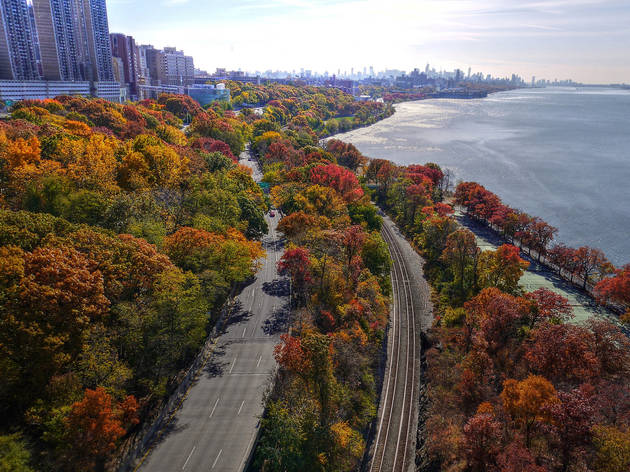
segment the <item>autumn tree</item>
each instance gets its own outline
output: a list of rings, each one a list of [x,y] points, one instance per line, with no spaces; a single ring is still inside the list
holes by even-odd
[[[624,431],[612,426],[597,425],[592,429],[594,437],[593,441],[596,449],[594,465],[597,472],[626,472],[630,466],[630,431]]]
[[[531,447],[531,436],[536,423],[549,423],[550,416],[546,408],[558,401],[556,391],[552,384],[546,379],[540,376],[530,375],[526,379],[519,381],[513,379],[509,379],[504,382],[501,397],[505,409],[515,422],[523,428],[527,447]]]
[[[310,259],[310,255],[308,250],[302,247],[294,247],[286,250],[278,263],[278,270],[281,275],[287,274],[291,277],[292,289],[292,294],[298,306],[303,306],[306,302],[306,298],[309,285],[312,280]]]
[[[505,244],[493,251],[483,251],[479,257],[478,270],[478,281],[481,288],[494,286],[506,292],[512,293],[516,292],[518,286],[518,282],[529,265],[529,263],[520,258],[518,248],[511,245]]]
[[[539,373],[555,382],[562,381],[569,381],[588,380],[600,375],[600,364],[596,354],[593,350],[595,341],[592,333],[585,327],[568,324],[554,324],[544,323],[532,333],[532,340],[525,357],[530,363],[532,370]]]
[[[500,451],[502,436],[501,424],[490,414],[486,413],[478,413],[469,419],[463,429],[465,440],[465,449],[469,467],[471,471],[486,471],[492,468],[496,462],[496,457]]]
[[[18,266],[13,270],[17,278],[23,272],[23,276],[3,294],[3,306],[0,310],[0,321],[2,325],[0,332],[0,349],[9,361],[10,369],[17,371],[16,382],[10,390],[14,396],[11,401],[23,406],[45,386],[50,376],[71,362],[81,352],[83,333],[92,321],[103,319],[109,307],[109,301],[104,297],[103,278],[93,262],[75,250],[67,248],[41,248],[23,255],[23,259],[14,258]]]
[[[68,461],[79,470],[92,470],[103,463],[109,453],[115,449],[117,441],[126,433],[127,428],[138,423],[137,414],[138,405],[135,398],[131,396],[119,404],[113,403],[111,396],[101,387],[94,390],[86,389],[84,398],[80,401],[73,404],[65,422],[68,445]]]
[[[599,301],[616,303],[625,306],[630,314],[630,264],[626,264],[623,268],[616,271],[614,276],[602,280],[596,285],[595,290],[596,295]]]
[[[558,402],[549,404],[545,407],[549,415],[550,422],[546,429],[551,445],[557,450],[562,471],[567,471],[573,462],[583,462],[587,455],[588,448],[591,443],[591,429],[593,425],[595,412],[592,392],[587,388],[579,388],[566,392],[558,392]]]
[[[556,322],[564,322],[573,317],[573,309],[569,303],[568,299],[549,289],[542,287],[532,292],[526,293],[525,297],[533,302],[531,309],[529,326],[532,328],[536,325],[545,321]]]
[[[576,274],[582,279],[583,283],[582,287],[585,289],[587,284],[591,282],[594,276],[597,275],[597,279],[600,279],[612,271],[612,266],[601,250],[585,246],[584,246],[577,249],[574,257],[577,263]]]

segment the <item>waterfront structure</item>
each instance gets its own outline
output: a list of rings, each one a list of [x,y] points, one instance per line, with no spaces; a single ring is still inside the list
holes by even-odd
[[[225,84],[219,84],[215,85],[205,84],[197,84],[187,88],[187,94],[192,98],[198,102],[204,107],[216,101],[225,101],[229,102],[231,98],[230,94],[230,90],[225,87]]]
[[[41,78],[37,66],[34,35],[31,26],[29,9],[26,0],[0,0],[0,79],[17,80],[36,80]]]

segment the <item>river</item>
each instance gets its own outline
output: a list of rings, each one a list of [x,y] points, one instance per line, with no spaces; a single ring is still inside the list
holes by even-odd
[[[541,218],[560,229],[556,239],[572,246],[588,245],[602,249],[613,263],[620,265],[630,262],[630,91],[604,88],[545,88],[541,89],[524,89],[498,93],[480,100],[426,100],[398,104],[394,116],[373,125],[336,136],[340,140],[353,143],[366,156],[389,159],[399,164],[434,162],[452,171],[458,179],[478,182],[501,197],[506,204]]]

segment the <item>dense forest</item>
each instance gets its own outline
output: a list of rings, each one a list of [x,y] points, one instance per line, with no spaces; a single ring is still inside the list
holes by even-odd
[[[262,214],[269,209],[269,200],[244,167],[238,166],[237,158],[251,140],[258,150],[269,144],[273,150],[292,142],[298,148],[317,147],[319,137],[331,133],[325,124],[344,115],[356,127],[392,113],[385,105],[355,103],[352,97],[335,90],[281,86],[260,86],[256,103],[265,105],[262,115],[245,108],[238,114],[219,104],[206,110],[186,96],[162,95],[160,99],[120,105],[101,100],[74,97],[18,102],[0,123],[0,410],[0,470],[95,470],[108,468],[121,442],[148,420],[173,389],[211,330],[230,291],[255,273],[258,259],[265,254],[258,239],[268,230]],[[376,337],[386,321],[386,304],[376,277],[387,280],[385,262],[373,260],[375,276],[370,274],[353,252],[371,246],[374,259],[379,257],[378,236],[351,224],[347,204],[362,208],[354,197],[341,196],[326,179],[327,172],[316,172],[320,179],[304,186],[303,210],[313,215],[328,205],[321,198],[335,204],[321,216],[321,229],[359,240],[336,248],[351,251],[349,265],[341,266],[340,255],[320,270],[319,284],[330,285],[340,270],[353,272],[353,284],[342,295],[359,287],[364,298],[352,297],[346,301],[368,304],[379,326],[364,325],[365,332]],[[352,433],[351,427],[340,421],[333,430]],[[336,309],[337,297],[327,305]]]
[[[568,301],[547,289],[526,292],[517,284],[527,265],[515,243],[554,263],[560,273],[593,291],[600,301],[630,307],[630,265],[617,270],[595,249],[551,245],[555,231],[549,224],[506,206],[479,184],[463,183],[449,199],[449,175],[434,164],[399,167],[383,159],[367,159],[353,146],[333,139],[321,145],[320,138],[377,121],[394,113],[390,104],[357,101],[336,89],[286,85],[229,84],[234,103],[203,109],[188,97],[169,95],[128,105],[75,97],[19,102],[0,123],[0,466],[1,471],[82,471],[110,469],[119,446],[151,418],[176,385],[211,330],[229,293],[254,274],[264,253],[259,239],[268,231],[262,214],[273,205],[283,214],[279,225],[288,245],[277,267],[291,280],[292,324],[274,353],[281,368],[268,398],[253,466],[262,470],[355,471],[364,456],[369,427],[376,415],[378,376],[390,303],[389,253],[380,233],[381,219],[370,199],[388,211],[426,261],[425,272],[433,287],[435,322],[426,354],[429,407],[425,413],[427,470],[464,471],[627,471],[630,466],[630,343],[617,327],[600,319],[574,324]],[[503,234],[507,243],[493,251],[480,251],[471,232],[460,228],[452,216],[454,203]],[[268,196],[236,159],[247,146],[261,164]]]
[[[424,470],[463,471],[583,471],[622,472],[630,469],[630,341],[617,326],[601,319],[591,319],[582,324],[572,322],[572,308],[566,299],[545,287],[528,293],[517,284],[529,264],[520,257],[520,248],[507,243],[494,250],[480,251],[472,232],[457,225],[450,205],[443,203],[449,180],[435,164],[398,167],[386,160],[371,160],[365,176],[374,189],[374,199],[387,209],[426,260],[425,272],[433,287],[435,324],[430,336],[432,345],[426,352],[429,407],[423,416],[427,433]],[[582,287],[593,286],[598,300],[629,309],[629,266],[616,270],[599,250],[588,247],[573,249],[560,244],[551,245],[556,229],[540,219],[503,205],[498,197],[476,183],[459,183],[451,201],[465,208],[470,216],[491,225],[507,239],[540,258],[546,258],[566,277]],[[627,321],[630,311],[620,318]]]

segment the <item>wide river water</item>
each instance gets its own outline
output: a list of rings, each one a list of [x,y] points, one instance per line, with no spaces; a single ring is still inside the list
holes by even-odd
[[[401,164],[434,162],[453,171],[457,179],[478,182],[497,194],[506,204],[540,217],[559,229],[556,239],[572,246],[588,245],[602,249],[613,263],[620,265],[630,262],[630,91],[599,88],[572,89],[566,88],[516,90],[494,94],[480,100],[427,100],[398,104],[394,115],[369,127],[358,129],[335,137],[353,144],[368,157],[385,158]]]

